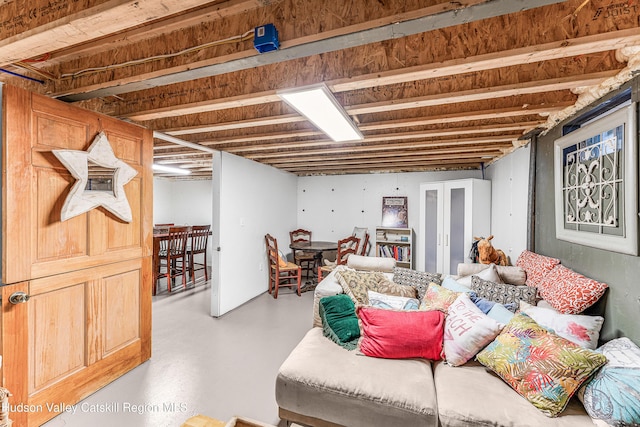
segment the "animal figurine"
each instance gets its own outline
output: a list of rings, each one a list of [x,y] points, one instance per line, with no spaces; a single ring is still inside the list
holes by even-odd
[[[509,261],[507,256],[502,250],[494,248],[490,241],[495,236],[491,235],[485,239],[486,238],[481,237],[473,237],[477,242],[478,257],[478,261],[483,264],[490,264],[492,263],[498,265],[505,266],[509,265]]]

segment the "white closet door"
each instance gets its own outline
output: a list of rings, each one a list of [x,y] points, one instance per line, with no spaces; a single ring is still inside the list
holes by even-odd
[[[420,186],[421,204],[420,212],[421,216],[420,220],[422,227],[422,231],[419,236],[419,246],[420,252],[418,256],[418,269],[423,271],[436,272],[442,271],[443,267],[444,227],[443,221],[444,207],[444,185],[441,183],[425,183]]]
[[[470,216],[470,208],[469,197],[471,190],[471,183],[457,181],[450,183],[445,183],[444,198],[445,202],[444,209],[444,248],[443,273],[448,274],[456,274],[458,264],[465,262],[466,254],[465,249],[467,236],[471,228],[467,220]]]

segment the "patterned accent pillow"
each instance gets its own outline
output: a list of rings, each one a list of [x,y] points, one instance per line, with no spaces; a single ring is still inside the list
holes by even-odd
[[[466,294],[462,292],[449,308],[445,322],[444,335],[444,351],[446,362],[452,366],[462,365],[472,358],[498,335],[504,326],[481,312]]]
[[[335,276],[342,288],[344,293],[350,297],[356,305],[369,305],[368,294],[368,289],[376,290],[379,282],[385,279],[384,274],[379,272],[366,272],[358,271],[340,270],[342,271],[337,271]]]
[[[406,297],[384,294],[369,290],[368,293],[369,301],[371,306],[385,309],[406,310],[418,310],[420,303],[418,299]]]
[[[554,417],[562,412],[573,395],[586,380],[607,361],[606,357],[594,351],[583,348],[547,330],[524,313],[520,313],[513,317],[496,339],[477,355],[476,359],[482,364],[495,372],[516,391],[547,416]]]
[[[420,310],[427,311],[438,310],[447,313],[449,307],[461,293],[459,292],[452,291],[434,283],[430,283],[420,305]]]
[[[368,292],[370,290],[385,294],[412,298],[416,298],[416,290],[412,287],[397,284],[391,281],[381,272],[369,272],[345,270],[336,271],[336,277],[344,292],[353,300],[356,305],[369,305]]]
[[[485,280],[476,276],[472,276],[471,286],[471,290],[475,292],[478,296],[504,305],[515,304],[513,312],[517,309],[518,303],[522,300],[533,305],[536,303],[537,291],[536,287],[509,285],[511,284],[500,284]]]
[[[608,363],[599,371],[578,391],[578,397],[583,403],[588,414],[594,419],[594,423],[599,426],[635,426],[640,425],[640,400],[637,395],[640,388],[640,348],[627,338],[623,337],[611,341],[605,344],[596,351],[607,357]]]
[[[608,286],[607,284],[588,278],[561,265],[557,265],[554,269],[545,276],[538,285],[538,289],[541,297],[549,303],[553,308],[562,313],[567,314],[579,314],[599,300],[605,292]]]
[[[423,298],[429,284],[430,283],[442,284],[442,277],[440,273],[423,272],[401,267],[395,267],[393,271],[393,282],[403,285],[413,286],[417,291],[418,300]]]
[[[582,347],[594,350],[597,348],[600,331],[604,321],[604,317],[598,316],[562,314],[551,308],[547,308],[530,305],[523,301],[520,301],[520,311],[525,313],[542,326],[552,330],[557,334]]]
[[[322,323],[323,331],[323,335],[348,350],[354,350],[357,345],[357,340],[360,336],[359,322],[355,312],[355,307],[351,298],[344,294],[322,297],[319,302],[319,313]]]
[[[384,277],[373,287],[369,289],[383,294],[405,297],[408,298],[416,298],[417,293],[415,288],[411,286],[398,284]]]
[[[538,287],[538,285],[545,275],[553,269],[553,268],[560,263],[559,259],[544,256],[526,250],[521,253],[516,262],[516,266],[523,268],[527,274],[526,285],[529,286]]]
[[[400,311],[388,310],[371,307],[357,307],[357,314],[360,321],[360,328],[362,337],[359,342],[359,350],[367,356],[393,359],[412,358],[416,357],[432,360],[441,360],[443,340],[444,314],[438,311]]]

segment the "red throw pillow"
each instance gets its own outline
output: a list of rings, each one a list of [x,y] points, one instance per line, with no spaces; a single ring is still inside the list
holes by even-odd
[[[363,306],[358,308],[357,313],[361,323],[361,334],[360,351],[367,356],[392,359],[413,358],[423,358],[431,360],[441,360],[442,356],[444,325],[445,315],[440,311],[395,311]]]
[[[572,270],[561,265],[557,265],[554,269],[545,276],[540,282],[538,288],[539,294],[554,308],[558,311],[564,314],[577,314],[582,312],[599,300],[605,292],[608,286],[607,284],[588,278]]]
[[[517,259],[516,266],[521,267],[526,273],[526,285],[528,286],[537,287],[546,274],[551,271],[554,267],[560,263],[559,259],[549,257],[525,250],[524,250]]]

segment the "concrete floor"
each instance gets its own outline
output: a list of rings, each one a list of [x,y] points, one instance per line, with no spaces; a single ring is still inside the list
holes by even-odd
[[[79,403],[75,414],[64,413],[46,423],[44,427],[129,427],[178,427],[191,416],[201,414],[225,421],[237,415],[276,425],[279,424],[274,390],[277,370],[286,357],[312,325],[313,292],[306,292],[299,297],[286,288],[282,289],[277,300],[265,293],[220,318],[210,317],[210,285],[206,284],[172,295],[154,296],[153,311],[152,355],[151,359]],[[105,412],[91,412],[102,408]]]

